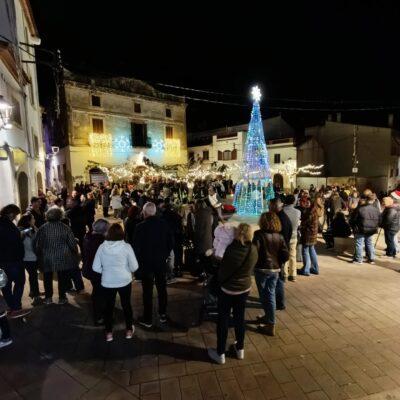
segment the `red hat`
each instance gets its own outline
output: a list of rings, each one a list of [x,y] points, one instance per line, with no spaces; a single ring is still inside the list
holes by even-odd
[[[391,195],[392,198],[398,201],[400,201],[400,190],[396,190],[392,192]]]

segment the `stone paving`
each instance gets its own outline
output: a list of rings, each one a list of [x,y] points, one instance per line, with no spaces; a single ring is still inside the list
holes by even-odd
[[[398,263],[378,258],[377,265],[353,265],[347,263],[348,258],[324,251],[321,246],[320,264],[321,272],[319,276],[299,277],[297,281],[287,283],[287,310],[278,312],[277,336],[272,338],[258,334],[252,322],[261,309],[253,286],[246,314],[248,325],[245,360],[239,361],[229,356],[225,365],[221,366],[210,363],[206,355],[205,347],[215,345],[215,326],[210,320],[197,324],[203,289],[189,277],[169,287],[170,315],[175,323],[168,328],[148,332],[137,327],[134,339],[130,341],[124,340],[121,309],[117,310],[118,323],[114,343],[105,344],[102,330],[91,325],[89,295],[70,296],[71,305],[36,307],[26,321],[11,321],[15,342],[11,347],[0,350],[0,399],[141,399],[145,400],[206,399],[274,399],[313,400],[361,398],[378,400],[385,399],[400,399],[400,275],[396,270]],[[135,283],[133,298],[135,316],[139,316],[141,291],[139,283]]]

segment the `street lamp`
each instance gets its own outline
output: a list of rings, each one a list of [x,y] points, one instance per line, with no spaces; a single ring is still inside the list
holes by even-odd
[[[5,101],[4,97],[0,94],[0,130],[4,128],[7,129],[11,128],[11,124],[9,122],[11,115],[12,107],[9,103]]]

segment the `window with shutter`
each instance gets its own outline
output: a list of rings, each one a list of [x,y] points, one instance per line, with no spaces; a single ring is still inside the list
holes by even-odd
[[[101,102],[100,97],[101,96],[93,95],[91,97],[91,102],[92,106],[99,107],[101,106]]]
[[[104,124],[102,119],[97,118],[93,118],[92,121],[93,134],[94,133],[104,133]]]
[[[172,112],[170,108],[166,108],[166,117],[168,118],[172,118]]]
[[[149,147],[149,143],[147,135],[147,125],[145,124],[131,122],[131,138],[132,146],[135,147]]]
[[[233,160],[237,160],[237,149],[234,149],[231,154],[231,159]]]
[[[208,150],[204,150],[203,153],[203,160],[209,160],[209,152]]]
[[[218,160],[223,160],[223,155],[222,151],[218,151]]]
[[[166,126],[166,139],[173,139],[173,127],[171,126]]]
[[[141,113],[141,104],[139,103],[134,103],[134,112],[137,113]]]

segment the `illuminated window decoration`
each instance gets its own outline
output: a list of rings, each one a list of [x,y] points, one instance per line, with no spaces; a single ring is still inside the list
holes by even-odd
[[[163,139],[152,139],[152,149],[159,152],[164,151],[165,147],[165,144]]]
[[[169,157],[180,157],[180,153],[181,145],[180,139],[165,139],[165,148],[166,156]]]
[[[132,146],[129,138],[121,135],[122,136],[115,137],[113,140],[113,150],[118,151],[116,152],[121,152],[125,153],[133,151],[132,150]]]
[[[265,140],[260,108],[261,90],[256,86],[252,88],[253,105],[246,142],[244,148],[241,172],[241,178],[236,186],[234,200],[234,204],[239,215],[258,215],[268,210],[268,204],[269,200],[275,197],[272,182],[267,148]]]
[[[93,132],[89,134],[89,142],[91,155],[96,156],[107,155],[111,154],[112,147],[113,143],[113,139],[111,134],[99,133],[95,133]]]

